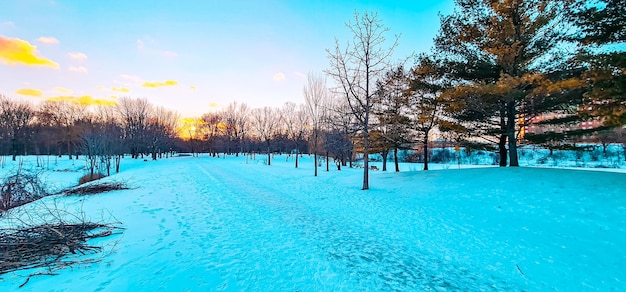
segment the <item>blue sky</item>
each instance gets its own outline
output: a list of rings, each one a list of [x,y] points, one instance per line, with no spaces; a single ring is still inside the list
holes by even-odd
[[[31,48],[38,61],[14,62],[9,54],[0,52],[0,94],[15,98],[39,100],[50,98],[77,98],[114,101],[116,96],[146,97],[154,104],[176,110],[185,116],[200,115],[215,106],[225,105],[235,100],[254,106],[280,106],[287,101],[303,103],[302,91],[308,72],[319,72],[328,67],[326,49],[333,47],[335,37],[344,42],[351,37],[344,23],[352,19],[354,12],[377,11],[385,25],[390,28],[389,39],[395,34],[402,35],[394,58],[401,59],[411,54],[428,51],[439,26],[438,13],[450,14],[453,7],[452,0],[435,1],[179,1],[117,1],[10,0],[0,2],[0,50]]]

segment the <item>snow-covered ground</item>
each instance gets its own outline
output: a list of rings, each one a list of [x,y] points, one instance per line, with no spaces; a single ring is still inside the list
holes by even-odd
[[[84,197],[49,197],[13,211],[36,210],[35,204],[56,204],[68,209],[80,208],[94,220],[119,220],[125,229],[122,235],[97,240],[101,244],[117,243],[100,263],[61,270],[58,275],[33,277],[21,290],[28,291],[317,291],[481,291],[485,290],[542,291],[626,291],[626,177],[625,173],[524,167],[516,168],[489,167],[460,169],[455,164],[435,165],[427,172],[419,171],[420,165],[403,164],[401,173],[371,171],[370,191],[361,191],[362,169],[320,170],[320,177],[313,177],[313,162],[305,155],[298,170],[293,167],[293,161],[277,156],[269,167],[259,158],[247,162],[244,157],[213,158],[202,156],[146,161],[125,159],[122,163],[123,172],[105,179],[125,182],[135,188]],[[79,163],[62,158],[53,168],[61,171],[46,171],[46,179],[57,187],[74,184],[82,174]],[[33,270],[0,275],[0,291],[16,290]]]

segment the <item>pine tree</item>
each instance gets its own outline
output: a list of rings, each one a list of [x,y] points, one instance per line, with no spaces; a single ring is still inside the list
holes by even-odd
[[[440,33],[436,39],[436,51],[447,59],[447,66],[451,68],[451,75],[456,81],[456,87],[446,93],[446,98],[456,100],[459,113],[456,117],[465,119],[465,123],[487,124],[484,133],[497,137],[502,163],[507,158],[503,148],[508,141],[509,166],[518,166],[517,147],[519,131],[525,118],[544,112],[549,112],[563,108],[575,108],[576,104],[565,105],[563,98],[556,102],[555,96],[561,96],[582,87],[582,83],[579,78],[552,79],[550,74],[559,70],[567,58],[563,54],[563,43],[567,29],[564,13],[569,5],[568,1],[544,0],[456,0],[457,9],[453,15],[443,17]],[[552,77],[561,76],[555,73]]]

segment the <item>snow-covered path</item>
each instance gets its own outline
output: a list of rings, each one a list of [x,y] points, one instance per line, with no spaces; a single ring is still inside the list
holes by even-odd
[[[93,266],[62,270],[58,276],[33,277],[22,290],[129,291],[305,291],[554,290],[619,290],[626,285],[622,272],[626,266],[626,203],[624,174],[532,168],[508,169],[497,168],[394,173],[372,172],[372,190],[365,192],[358,189],[361,169],[323,172],[316,179],[305,156],[303,167],[295,170],[292,164],[276,158],[271,166],[262,165],[258,159],[246,164],[243,156],[226,159],[182,157],[136,164],[110,179],[127,180],[135,189],[85,197],[84,203],[70,197],[67,204],[81,205],[96,220],[102,209],[107,210],[127,228],[111,254]],[[30,271],[3,275],[0,290],[15,289]]]

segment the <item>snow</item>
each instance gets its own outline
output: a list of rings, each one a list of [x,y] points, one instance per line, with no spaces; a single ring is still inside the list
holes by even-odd
[[[488,167],[459,169],[457,164],[433,165],[430,171],[404,171],[420,169],[418,164],[402,164],[400,173],[371,171],[370,191],[361,191],[362,169],[320,170],[319,177],[313,177],[313,158],[304,155],[297,170],[292,159],[278,155],[268,167],[261,156],[247,162],[244,157],[215,158],[202,157],[180,157],[151,161],[124,159],[121,172],[105,179],[127,182],[133,189],[82,197],[50,197],[19,208],[13,213],[36,212],[42,204],[59,206],[71,210],[81,209],[93,220],[119,220],[125,229],[122,235],[97,240],[109,250],[100,263],[60,270],[56,276],[34,276],[20,291],[109,291],[144,290],[205,291],[445,291],[521,290],[534,291],[626,290],[626,195],[626,177],[625,173],[529,167],[511,168]],[[82,174],[80,163],[62,158],[51,168],[69,171],[46,171],[46,179],[57,188],[74,184]],[[1,275],[0,291],[16,290],[34,270],[27,270]]]

